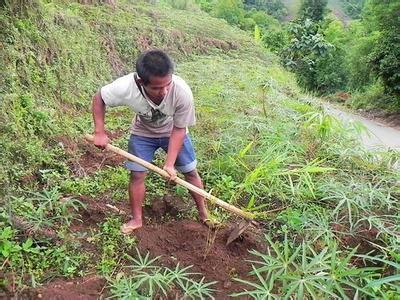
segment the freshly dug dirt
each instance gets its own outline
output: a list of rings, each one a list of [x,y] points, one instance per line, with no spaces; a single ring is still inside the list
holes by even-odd
[[[134,233],[138,241],[137,247],[143,255],[149,252],[152,257],[161,256],[157,264],[173,268],[179,263],[181,267],[193,266],[189,271],[200,273],[197,280],[204,276],[206,282],[219,281],[212,287],[217,291],[213,294],[218,299],[228,299],[230,294],[243,290],[244,285],[233,280],[236,276],[248,280],[248,273],[251,269],[251,265],[246,260],[255,258],[247,251],[254,249],[261,251],[265,250],[265,244],[256,231],[249,229],[238,239],[228,246],[225,245],[233,226],[232,224],[226,224],[223,228],[213,231],[198,221],[185,219],[181,220],[176,219],[187,211],[190,202],[185,203],[182,199],[167,195],[161,199],[155,199],[150,206],[144,208],[145,225]],[[25,291],[19,299],[98,299],[109,295],[104,278],[93,276],[71,279],[57,279],[39,288]],[[80,197],[81,201],[87,204],[87,209],[81,212],[83,223],[76,223],[70,230],[84,232],[104,221],[107,215],[117,213],[106,205],[106,201],[101,199],[97,200],[89,197]],[[124,203],[117,207],[125,220],[129,220],[129,206]],[[96,246],[83,244],[87,252],[97,251]],[[130,255],[135,256],[137,251],[133,250]]]
[[[142,254],[148,251],[154,256],[161,256],[160,260],[164,266],[173,267],[179,262],[181,266],[187,266],[192,265],[192,271],[200,273],[205,277],[207,281],[218,281],[214,288],[218,290],[215,295],[217,299],[226,299],[230,293],[242,290],[243,285],[233,280],[234,277],[246,278],[252,266],[245,260],[253,258],[248,251],[254,249],[263,250],[264,244],[258,241],[256,235],[249,231],[245,232],[242,237],[232,243],[228,246],[225,245],[228,237],[232,229],[232,225],[223,228],[216,231],[214,242],[213,239],[213,232],[201,223],[189,220],[182,220],[161,224],[157,224],[144,227],[138,230],[136,234],[138,241],[138,247]]]
[[[65,149],[65,151],[69,158],[68,163],[70,168],[74,175],[78,177],[90,175],[105,166],[111,166],[122,165],[125,159],[122,157],[112,152],[100,150],[93,145],[83,139],[76,141],[67,136],[60,136],[54,139],[58,142],[58,145]],[[117,132],[113,133],[107,132],[110,139],[115,139],[121,136],[123,132]],[[80,152],[80,156],[76,154]]]
[[[336,232],[337,236],[340,240],[341,246],[346,249],[353,249],[357,247],[357,253],[362,254],[375,255],[378,251],[378,246],[384,246],[384,245],[378,236],[380,231],[374,227],[370,227],[368,223],[364,222],[353,234],[349,234],[351,231],[349,227],[345,225],[341,224],[333,224],[332,229]],[[363,259],[356,259],[357,263],[360,267],[365,266]]]
[[[204,276],[207,282],[219,281],[212,287],[217,290],[213,295],[218,299],[227,299],[230,294],[243,290],[246,286],[233,280],[233,277],[248,278],[248,273],[251,269],[251,265],[245,260],[255,258],[247,251],[253,249],[264,250],[263,243],[258,242],[255,235],[250,232],[245,232],[242,237],[227,246],[225,244],[231,229],[231,225],[216,232],[215,239],[212,243],[213,232],[202,224],[189,220],[172,221],[164,224],[157,224],[146,226],[138,230],[135,234],[138,239],[138,248],[143,255],[149,251],[152,257],[161,256],[158,264],[174,268],[179,261],[181,267],[193,266],[189,271],[201,273],[197,279]],[[109,292],[103,287],[107,284],[103,278],[94,276],[71,280],[59,279],[42,287],[23,294],[21,299],[98,299]],[[133,251],[130,255],[136,255]]]
[[[106,280],[100,277],[96,276],[88,276],[81,278],[77,279],[69,280],[58,279],[54,281],[43,287],[38,288],[34,290],[29,290],[22,294],[18,299],[46,299],[69,300],[80,300],[99,299],[101,294],[103,294],[104,290],[104,286],[106,285]]]
[[[243,290],[246,286],[233,280],[233,277],[248,278],[248,273],[251,269],[251,264],[245,261],[254,257],[247,251],[255,248],[262,251],[263,245],[257,241],[252,233],[246,232],[241,238],[227,246],[225,244],[231,228],[229,227],[217,231],[214,243],[207,244],[209,232],[208,228],[198,222],[187,220],[182,220],[156,225],[146,226],[142,228],[135,234],[138,239],[138,247],[141,253],[151,252],[152,257],[160,256],[159,264],[173,268],[179,262],[181,267],[193,266],[189,271],[201,273],[198,279],[204,276],[207,282],[219,281],[211,287],[217,290],[214,294],[216,299],[227,299],[230,294]],[[61,299],[65,300],[82,299],[98,299],[109,292],[104,288],[106,281],[102,277],[91,276],[72,280],[58,279],[42,287],[30,290],[22,294],[20,299]],[[131,256],[137,254],[133,252]]]

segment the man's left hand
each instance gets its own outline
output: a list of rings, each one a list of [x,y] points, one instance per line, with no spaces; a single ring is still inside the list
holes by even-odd
[[[163,170],[165,170],[170,176],[169,181],[174,181],[177,177],[177,173],[174,167],[172,166],[170,166],[164,165]]]

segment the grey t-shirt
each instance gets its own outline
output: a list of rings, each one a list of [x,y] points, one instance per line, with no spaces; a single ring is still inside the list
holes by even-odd
[[[121,106],[129,106],[136,114],[133,120],[132,133],[140,136],[151,137],[169,137],[173,127],[186,128],[195,124],[195,117],[193,96],[190,88],[183,79],[176,75],[172,75],[172,85],[168,93],[159,105],[154,104],[147,96],[143,96],[134,79],[134,72],[117,79],[111,83],[102,87],[100,91],[102,99],[106,105],[110,107]]]

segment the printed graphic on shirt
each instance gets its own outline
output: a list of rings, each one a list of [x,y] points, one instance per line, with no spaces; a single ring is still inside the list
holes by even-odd
[[[166,121],[168,117],[168,116],[159,110],[160,109],[150,108],[152,109],[147,112],[139,115],[140,119],[145,122],[151,122],[155,127],[160,126],[162,126]]]
[[[162,112],[157,109],[151,108],[152,118],[151,116],[151,121],[156,123],[160,120],[166,118],[166,115],[162,113]]]

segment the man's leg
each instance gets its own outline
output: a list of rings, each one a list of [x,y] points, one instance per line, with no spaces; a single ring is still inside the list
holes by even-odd
[[[130,221],[125,224],[125,227],[129,228],[129,230],[134,230],[139,228],[143,226],[142,217],[142,206],[145,196],[145,178],[147,174],[146,172],[134,172],[132,171],[130,176],[129,189],[129,198],[131,206],[131,209],[133,217]]]
[[[141,227],[143,223],[142,220],[142,206],[145,196],[145,180],[147,173],[147,169],[144,167],[132,161],[127,161],[125,164],[126,168],[131,171],[128,192],[129,190],[129,197],[133,218],[128,222],[122,226],[121,231],[124,233],[129,233],[136,229]],[[151,162],[154,154],[157,148],[157,140],[149,138],[133,135],[131,135],[128,146],[128,152],[146,161]]]
[[[175,167],[179,172],[183,173],[186,181],[190,183],[199,188],[203,189],[203,184],[201,179],[196,169],[197,162],[195,152],[190,138],[187,134],[184,141],[176,160]],[[199,214],[199,219],[203,222],[208,219],[208,214],[205,203],[205,198],[197,193],[190,191],[190,193],[194,200],[198,210]],[[169,139],[167,137],[163,142],[162,148],[167,152],[168,150]]]
[[[208,217],[208,214],[205,203],[205,198],[202,196],[194,192],[190,191],[190,193],[194,200],[196,204],[199,213],[199,217],[201,221],[205,221]],[[195,170],[185,173],[184,174],[185,180],[190,183],[199,188],[204,189],[202,181],[196,169],[193,169]]]

